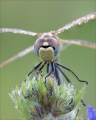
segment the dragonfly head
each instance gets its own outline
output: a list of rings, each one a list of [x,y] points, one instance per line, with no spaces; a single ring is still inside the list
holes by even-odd
[[[52,61],[54,57],[58,55],[60,51],[60,48],[58,40],[52,37],[46,37],[44,38],[38,38],[35,43],[34,46],[34,52],[35,52],[37,56],[41,57],[42,60],[48,62]]]

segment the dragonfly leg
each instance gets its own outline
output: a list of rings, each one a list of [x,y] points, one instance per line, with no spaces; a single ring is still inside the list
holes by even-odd
[[[85,82],[88,86],[88,82],[83,80],[80,80],[79,78],[73,71],[66,67],[60,64],[56,63],[57,65],[67,70],[73,74],[78,80],[80,82]]]
[[[58,81],[59,76],[58,78],[58,72],[54,63],[54,68],[55,66],[54,71],[54,76]],[[51,73],[49,72],[51,71],[52,72],[51,68],[52,68],[51,64],[48,63],[47,66],[47,74]],[[59,81],[58,85],[62,84],[60,83]],[[49,76],[50,76],[50,75],[49,74]]]
[[[77,81],[84,82],[88,85],[88,82],[83,80],[80,80],[79,78],[73,71],[66,67],[57,63],[56,64],[58,65],[64,68],[69,71],[74,75],[75,75],[75,77],[79,80]],[[81,100],[82,104],[86,107],[86,105],[82,99]],[[80,111],[77,111],[77,115],[78,113]],[[58,66],[56,67],[60,68]],[[62,71],[63,70],[61,70],[61,71]],[[62,73],[63,75],[63,72]],[[66,77],[66,79],[67,79],[67,78]],[[59,69],[59,70],[60,70],[60,69]]]
[[[47,66],[47,74],[49,74],[51,70],[52,67],[51,64],[48,63]],[[57,70],[55,64],[54,65],[55,69],[54,76],[56,79],[58,78],[57,74],[58,74],[56,70]]]
[[[60,70],[58,69],[54,61],[55,70],[54,75],[58,81],[58,85],[61,85],[62,83],[62,78]]]
[[[42,73],[42,71],[41,71],[46,64],[46,62],[44,62],[40,68],[38,69],[40,70],[36,70],[36,74],[39,75],[43,76]]]
[[[39,71],[41,71],[46,64],[48,62],[44,62],[42,66],[40,67]]]
[[[33,71],[37,71],[35,70],[43,63],[41,62],[35,66],[28,74],[29,77],[31,75]]]
[[[86,107],[87,106],[81,98],[81,103],[84,104],[82,105]]]
[[[32,73],[33,71],[37,71],[35,70],[43,63],[41,62],[35,66],[28,74],[27,76],[29,77]],[[26,82],[26,78],[24,81]]]
[[[49,62],[47,65],[47,71],[48,73],[45,77],[45,84],[46,82],[47,77],[48,77],[53,73],[55,72],[55,67],[53,62],[51,62],[51,71],[49,73]]]
[[[71,82],[67,76],[65,74],[60,68],[57,64],[56,66],[58,69],[66,79],[68,82],[68,83],[72,83]]]
[[[76,118],[78,116],[79,110],[80,109],[77,109]]]
[[[73,99],[72,97],[69,103],[69,105],[71,105],[73,101]]]
[[[76,78],[81,82],[86,82],[87,85],[89,83],[86,81],[80,80],[78,77],[73,71],[66,67],[57,63],[56,67],[57,67],[64,76],[65,77],[67,81],[71,83],[69,79],[68,78],[60,68],[59,66],[60,66],[66,69],[75,75]],[[86,107],[86,105],[82,99],[81,98],[81,103],[84,104],[82,105]],[[79,111],[79,108],[77,111],[76,117]],[[73,103],[72,102],[72,99],[71,102],[69,104]]]
[[[47,75],[49,72],[49,62],[47,65]]]

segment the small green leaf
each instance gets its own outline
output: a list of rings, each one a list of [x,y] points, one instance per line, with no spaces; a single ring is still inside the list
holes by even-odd
[[[23,82],[21,89],[24,95],[25,97],[26,95],[26,89],[24,84]]]
[[[77,105],[80,101],[82,98],[85,91],[86,85],[84,85],[82,89],[78,92],[78,94],[74,96],[74,100],[76,104]]]

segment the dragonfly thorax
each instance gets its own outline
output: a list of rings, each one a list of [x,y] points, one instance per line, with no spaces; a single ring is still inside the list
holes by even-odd
[[[59,54],[60,50],[60,48],[58,40],[54,39],[56,38],[48,37],[50,38],[40,38],[35,42],[34,46],[34,50],[38,57],[39,56],[43,61],[48,62],[52,61],[54,58],[55,57]]]

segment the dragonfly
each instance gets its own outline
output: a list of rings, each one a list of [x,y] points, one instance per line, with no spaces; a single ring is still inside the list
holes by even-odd
[[[82,82],[86,82],[84,83],[88,84],[88,82],[84,80],[79,79],[79,78],[72,70],[65,66],[59,63],[58,61],[60,50],[60,46],[62,46],[62,44],[73,44],[81,46],[88,47],[94,49],[96,49],[96,45],[95,43],[79,40],[69,40],[61,39],[58,37],[58,33],[59,34],[66,31],[67,30],[77,25],[81,25],[81,24],[89,22],[91,20],[92,20],[96,19],[96,13],[92,13],[85,16],[73,21],[68,24],[67,24],[61,28],[60,28],[57,30],[52,31],[48,32],[40,33],[29,31],[24,30],[20,29],[8,28],[0,28],[0,33],[4,33],[8,32],[20,34],[35,36],[39,37],[38,38],[33,45],[26,49],[20,52],[16,55],[12,57],[0,64],[0,68],[1,68],[13,61],[19,58],[24,56],[34,50],[34,51],[38,57],[42,58],[41,59],[40,63],[39,63],[29,72],[28,76],[30,76],[34,70],[36,74],[41,74],[42,70],[46,64],[47,66],[47,75],[45,77],[45,83],[48,77],[53,74],[58,81],[58,85],[62,84],[62,80],[61,79],[60,74],[62,74],[68,82],[68,83],[72,83],[71,82],[64,72],[63,73],[62,68],[65,69],[70,72],[76,77],[78,81]]]

